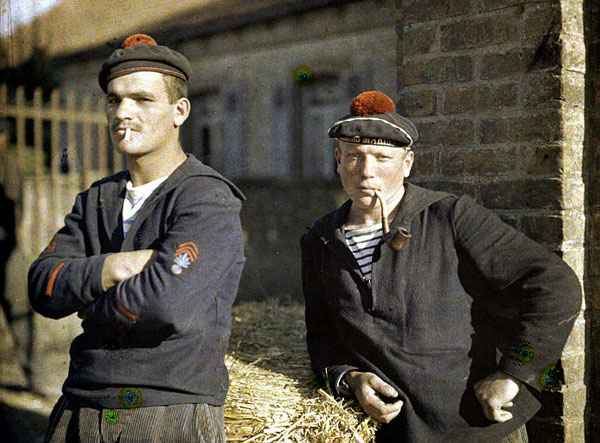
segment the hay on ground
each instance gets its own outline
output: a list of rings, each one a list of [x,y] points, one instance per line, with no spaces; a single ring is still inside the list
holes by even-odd
[[[359,405],[353,401],[334,398],[327,392],[313,388],[309,381],[311,372],[305,341],[305,328],[302,305],[282,306],[275,299],[264,302],[247,302],[234,307],[230,346],[226,361],[230,376],[230,386],[225,408],[225,419],[228,441],[266,443],[325,442],[330,443],[373,442],[377,423],[364,414]]]

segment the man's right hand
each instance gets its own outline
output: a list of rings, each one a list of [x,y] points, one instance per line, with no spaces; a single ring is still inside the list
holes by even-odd
[[[392,403],[387,403],[381,399],[381,396],[393,399],[399,396],[394,388],[385,382],[374,373],[367,372],[351,371],[345,375],[345,379],[357,398],[363,409],[369,416],[378,421],[384,423],[388,423],[399,414],[403,405],[403,400],[398,400]]]
[[[156,256],[156,251],[149,249],[135,251],[115,253],[110,255],[105,259],[102,271],[102,286],[105,291],[111,287],[122,281],[132,277],[138,274],[153,262]]]

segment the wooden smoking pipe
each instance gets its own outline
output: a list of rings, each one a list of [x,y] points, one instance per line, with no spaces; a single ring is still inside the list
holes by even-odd
[[[378,190],[374,192],[380,203],[382,224],[384,239],[385,243],[393,250],[398,251],[402,250],[405,245],[412,235],[405,227],[401,227],[393,233],[390,233],[389,222],[386,213],[387,213],[385,200]]]

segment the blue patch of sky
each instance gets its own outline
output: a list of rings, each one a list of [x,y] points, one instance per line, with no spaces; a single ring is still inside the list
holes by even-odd
[[[31,22],[37,16],[42,14],[61,2],[61,0],[0,0],[0,36],[3,37],[10,35],[19,26]]]

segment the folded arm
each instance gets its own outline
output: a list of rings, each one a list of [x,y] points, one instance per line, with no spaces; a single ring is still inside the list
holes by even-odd
[[[479,398],[489,405],[489,398],[493,404],[510,402],[518,392],[518,380],[537,390],[544,388],[543,375],[545,370],[555,364],[560,357],[562,350],[581,307],[581,289],[577,277],[567,264],[554,254],[501,221],[496,214],[476,204],[468,196],[457,200],[454,212],[454,225],[457,244],[473,261],[489,287],[515,301],[518,308],[515,326],[507,327],[504,337],[507,343],[497,344],[504,354],[498,365],[499,373],[491,374],[479,387]],[[498,391],[497,395],[492,395],[491,391]]]
[[[121,252],[108,255],[105,260],[103,265],[101,277],[102,287],[104,291],[120,282],[128,279],[138,274],[153,263],[156,257],[156,251],[149,249],[127,252]]]
[[[84,326],[133,327],[140,330],[151,330],[170,325],[182,330],[192,325],[200,310],[209,305],[202,297],[214,297],[220,294],[223,283],[231,268],[243,261],[243,242],[239,216],[241,202],[233,196],[227,185],[219,180],[199,177],[194,186],[195,192],[181,192],[174,209],[171,223],[165,235],[152,245],[152,250],[136,251],[133,257],[135,264],[129,268],[120,267],[119,262],[126,261],[131,257],[118,255],[107,258],[108,266],[105,273],[106,295],[95,300],[84,308],[79,315],[85,319]]]
[[[104,294],[101,278],[104,262],[109,254],[95,255],[90,255],[88,242],[85,235],[84,206],[83,201],[87,198],[85,192],[77,196],[73,210],[65,217],[65,225],[53,238],[50,243],[36,260],[31,265],[28,277],[28,288],[30,302],[34,310],[45,316],[52,318],[62,318],[75,312],[98,297]]]

